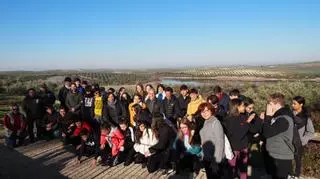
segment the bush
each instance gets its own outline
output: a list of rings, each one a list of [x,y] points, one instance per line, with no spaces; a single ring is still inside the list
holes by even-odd
[[[320,153],[317,151],[320,151],[320,144],[318,143],[310,143],[305,147],[305,151],[302,160],[302,174],[306,176],[311,176],[316,178],[320,178]]]

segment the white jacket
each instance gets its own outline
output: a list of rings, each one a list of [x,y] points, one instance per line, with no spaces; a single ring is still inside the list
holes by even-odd
[[[154,135],[151,129],[148,129],[148,133],[147,135],[147,130],[146,128],[143,132],[143,134],[141,138],[140,139],[140,143],[135,143],[134,145],[134,149],[135,151],[140,153],[144,155],[147,152],[149,152],[149,148],[154,145],[157,144],[158,141]]]

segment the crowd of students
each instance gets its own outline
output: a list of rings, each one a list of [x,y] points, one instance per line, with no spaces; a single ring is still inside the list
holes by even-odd
[[[226,95],[219,86],[214,87],[212,93],[205,101],[195,88],[189,89],[186,85],[182,85],[178,94],[174,95],[173,89],[160,84],[155,88],[149,84],[145,87],[141,84],[136,85],[136,92],[131,96],[123,86],[117,92],[112,88],[106,90],[97,84],[90,84],[77,78],[72,82],[71,78],[67,77],[57,96],[60,104],[58,111],[54,108],[56,97],[44,84],[40,86],[40,93],[32,88],[28,92],[22,103],[22,110],[18,104],[12,104],[12,111],[5,115],[4,124],[6,131],[6,146],[13,147],[24,145],[27,135],[31,144],[37,139],[47,139],[60,138],[66,145],[73,144],[77,157],[76,162],[80,163],[83,156],[93,157],[92,162],[93,168],[98,164],[112,166],[122,163],[126,167],[133,162],[147,168],[150,173],[159,170],[164,175],[174,172],[178,174],[183,171],[189,171],[198,174],[203,167],[208,178],[247,178],[247,171],[251,146],[255,145],[265,156],[263,161],[267,172],[272,178],[298,178],[300,174],[303,148],[314,135],[314,128],[303,97],[297,96],[292,99],[292,106],[286,106],[285,96],[280,93],[275,93],[268,96],[266,111],[259,115],[254,112],[254,101],[249,97],[243,96],[236,88]],[[293,172],[292,161],[295,160],[295,169]],[[34,130],[36,126],[36,137]]]

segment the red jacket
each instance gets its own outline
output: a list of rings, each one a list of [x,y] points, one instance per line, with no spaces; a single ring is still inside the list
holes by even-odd
[[[76,127],[76,128],[73,133],[73,136],[79,136],[81,131],[83,130],[81,129],[87,129],[90,133],[92,129],[91,128],[89,124],[85,122],[82,122],[82,123],[81,127]]]
[[[123,135],[119,129],[114,129],[116,130],[112,130],[109,134],[103,133],[101,133],[100,140],[100,144],[107,144],[106,141],[111,147],[111,153],[113,157],[116,156],[120,152],[120,148],[124,146],[125,140],[124,136]]]
[[[26,125],[25,120],[23,115],[19,113],[15,115],[11,112],[7,114],[4,117],[4,127],[13,132],[15,132],[19,130],[23,131],[26,127]],[[13,121],[10,120],[12,119],[8,116],[11,116],[13,120]]]

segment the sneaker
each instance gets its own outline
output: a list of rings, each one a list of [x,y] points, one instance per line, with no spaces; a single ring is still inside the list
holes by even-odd
[[[119,164],[119,158],[120,157],[116,156],[113,161],[112,164],[112,166],[115,166]]]
[[[96,161],[98,163],[100,163],[102,161],[102,157],[100,156],[99,155]]]
[[[142,162],[142,168],[146,168],[147,164],[145,161],[143,164]]]
[[[124,162],[124,166],[128,166],[133,162],[130,160],[128,160]]]
[[[174,172],[176,170],[172,169],[168,169],[170,170],[167,170],[167,175],[168,175]]]

